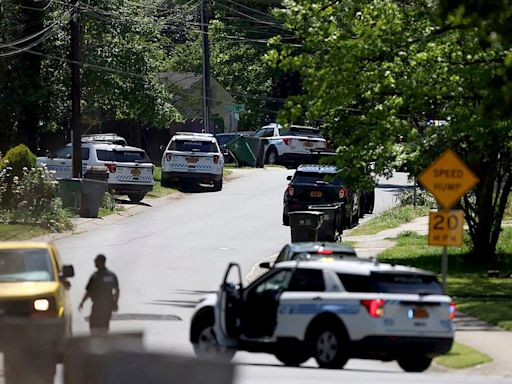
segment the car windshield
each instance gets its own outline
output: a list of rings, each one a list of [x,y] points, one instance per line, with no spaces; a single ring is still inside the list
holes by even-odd
[[[303,136],[315,138],[322,138],[322,136],[319,130],[317,129],[310,128],[306,127],[292,127],[290,128],[282,128],[279,130],[280,134],[280,136]]]
[[[37,249],[0,249],[0,283],[5,282],[34,281],[50,281],[54,280],[54,274],[51,259],[47,249],[35,248]]]
[[[338,276],[345,289],[350,292],[367,292],[390,293],[429,294],[442,294],[442,288],[434,275],[409,273],[400,273],[372,272],[370,276],[366,275],[344,274],[339,272]]]
[[[314,260],[323,259],[327,260],[334,259],[340,259],[350,257],[357,257],[354,251],[334,251],[331,253],[323,253],[325,254],[313,252],[309,253],[302,253],[304,252],[296,253],[291,255],[291,260],[301,260],[316,259]]]
[[[342,183],[339,177],[331,178],[335,175],[331,174],[327,174],[314,172],[310,173],[300,172],[296,172],[293,178],[292,182],[299,184],[314,184],[318,182],[318,181],[322,182],[326,182],[335,185],[341,185]]]
[[[98,160],[103,161],[109,161],[122,163],[137,162],[151,162],[144,151],[124,150],[97,150],[97,154]]]
[[[217,149],[215,143],[209,141],[191,140],[173,140],[170,144],[168,149],[171,150],[187,152],[203,152],[201,153],[217,152]]]

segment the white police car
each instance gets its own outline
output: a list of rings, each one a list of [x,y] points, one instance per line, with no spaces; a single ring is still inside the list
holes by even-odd
[[[414,268],[377,263],[369,260],[349,258],[342,260],[326,258],[320,260],[286,261],[279,263],[244,289],[239,264],[230,263],[218,293],[209,295],[197,306],[191,322],[190,339],[198,356],[228,360],[239,350],[270,353],[286,365],[297,366],[314,357],[319,366],[325,368],[342,368],[349,358],[377,359],[385,361],[396,360],[405,371],[422,372],[430,366],[432,357],[449,352],[453,341],[455,307],[449,296],[443,295],[441,287],[433,273]]]
[[[265,147],[265,163],[270,164],[299,164],[316,162],[319,156],[318,153],[326,150],[326,141],[322,136],[319,129],[305,126],[291,125],[288,129],[276,123],[272,123],[258,130],[255,135],[263,140]]]
[[[214,190],[219,191],[222,189],[224,160],[216,139],[212,134],[185,132],[180,132],[172,137],[162,157],[162,180],[161,182],[163,186],[170,186],[174,183],[186,181],[192,181],[198,183],[204,183],[213,184]]]
[[[108,170],[108,189],[116,194],[127,195],[131,201],[138,202],[142,200],[147,192],[151,191],[154,185],[153,172],[154,166],[143,149],[124,145],[114,144],[107,140],[96,141],[92,139],[83,137],[81,145],[82,172],[84,176],[90,171],[100,169]],[[53,155],[37,158],[37,167],[45,164],[48,170],[54,171],[56,179],[72,178],[72,146],[69,144],[56,151]]]

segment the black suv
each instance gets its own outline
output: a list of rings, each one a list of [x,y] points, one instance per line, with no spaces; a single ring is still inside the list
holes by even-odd
[[[337,168],[333,166],[311,165],[300,165],[293,176],[287,178],[291,180],[284,194],[283,205],[283,225],[289,225],[289,212],[309,210],[309,207],[315,205],[338,203],[342,205],[341,213],[342,217],[341,222],[341,227],[336,229],[340,232],[346,228],[350,228],[357,223],[365,214],[373,212],[374,198],[374,192],[353,192],[346,187],[338,174],[339,172]]]

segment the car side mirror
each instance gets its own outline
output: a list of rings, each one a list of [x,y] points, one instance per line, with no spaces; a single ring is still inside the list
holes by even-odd
[[[259,264],[259,267],[263,269],[271,269],[272,267],[270,263],[271,262],[263,262]]]
[[[291,181],[293,177],[294,176],[290,175],[288,177],[287,175],[287,180],[290,181]]]
[[[74,277],[75,273],[74,271],[74,267],[71,265],[65,265],[62,267],[62,271],[61,271],[59,276],[62,280],[63,279]]]

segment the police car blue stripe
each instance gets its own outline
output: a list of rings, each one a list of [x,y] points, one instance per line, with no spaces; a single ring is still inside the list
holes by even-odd
[[[283,305],[279,307],[279,314],[297,315],[314,314],[325,312],[330,312],[338,314],[356,314],[360,312],[360,306],[351,304],[292,304],[288,305]]]

